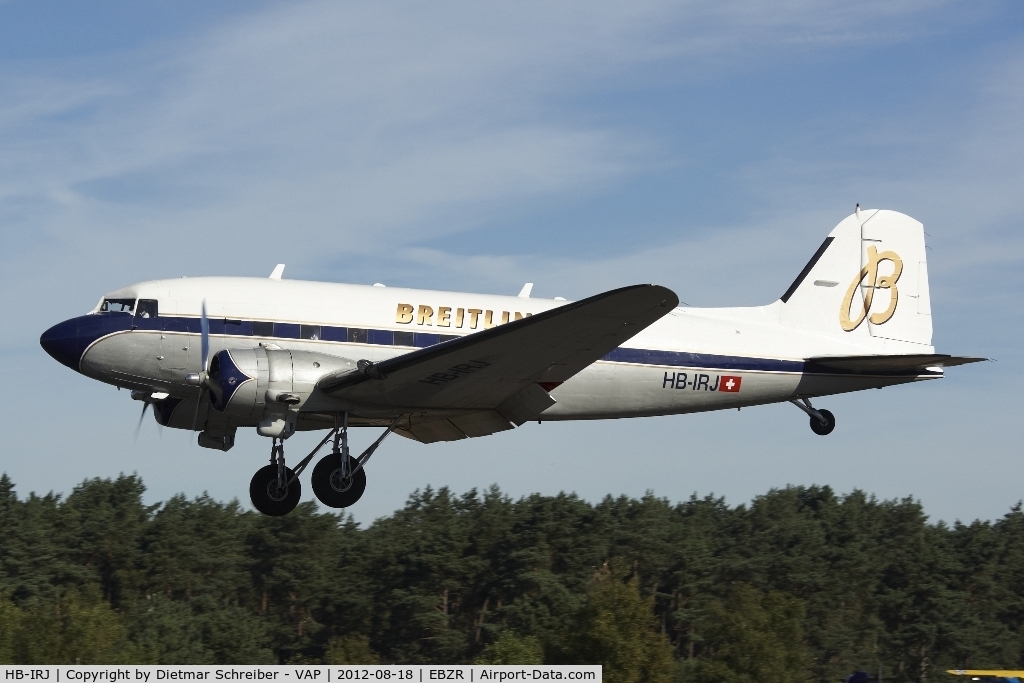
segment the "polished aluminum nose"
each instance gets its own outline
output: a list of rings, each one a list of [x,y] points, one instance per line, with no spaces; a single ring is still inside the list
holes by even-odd
[[[71,319],[53,326],[42,334],[40,338],[40,344],[47,353],[59,362],[77,371],[83,350],[82,345],[79,340],[77,319]]]

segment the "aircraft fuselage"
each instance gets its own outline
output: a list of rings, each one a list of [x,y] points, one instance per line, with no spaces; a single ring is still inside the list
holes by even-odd
[[[194,398],[198,390],[186,383],[186,374],[200,372],[200,310],[204,300],[209,310],[211,352],[260,345],[378,362],[414,350],[539,313],[567,303],[557,300],[258,278],[212,278],[180,278],[140,283],[106,294],[104,300],[134,301],[130,312],[95,311],[55,326],[43,336],[43,344],[52,355],[80,373],[106,383],[140,391],[163,392],[180,399]],[[543,420],[601,419],[676,414],[741,407],[887,386],[942,376],[940,370],[911,375],[871,375],[829,372],[809,367],[805,359],[822,354],[878,352],[878,340],[852,335],[828,335],[780,326],[774,305],[753,308],[713,309],[678,308],[605,357],[549,392],[558,401],[539,417]],[[922,345],[888,341],[885,351],[895,353],[921,350]],[[306,420],[299,429],[324,426]],[[370,424],[379,424],[379,416],[366,415]],[[354,407],[354,424],[359,424],[359,409]],[[155,316],[139,310],[152,306]]]

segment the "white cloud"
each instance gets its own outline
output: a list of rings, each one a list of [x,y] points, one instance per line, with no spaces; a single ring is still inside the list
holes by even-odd
[[[313,2],[283,6],[216,26],[204,34],[62,69],[46,64],[1,72],[0,85],[7,92],[0,114],[0,212],[5,261],[46,258],[80,272],[92,264],[100,273],[121,272],[127,278],[186,272],[259,272],[282,251],[289,259],[316,263],[325,255],[391,253],[393,244],[430,238],[485,225],[510,204],[567,193],[594,193],[667,161],[654,134],[604,120],[565,101],[615,90],[629,83],[697,77],[782,50],[900,40],[928,25],[924,4],[842,3],[827,6],[796,0],[784,3],[632,3],[402,4]],[[12,267],[0,283],[7,287],[36,286]],[[86,278],[82,286],[114,286],[100,277]],[[139,245],[151,247],[138,259]]]
[[[77,80],[55,79],[42,69],[31,79],[18,75],[3,78],[11,104],[0,111],[4,195],[13,204],[29,201],[66,214],[67,222],[50,222],[54,234],[91,229],[100,224],[115,231],[123,214],[117,205],[154,206],[153,221],[188,233],[197,194],[217,221],[237,217],[237,228],[274,235],[283,210],[299,217],[333,248],[344,251],[351,231],[337,230],[339,221],[399,232],[418,218],[420,232],[437,229],[423,222],[440,208],[497,202],[601,185],[659,160],[656,142],[630,129],[584,119],[559,104],[563,93],[599,92],[611,83],[645,79],[649,68],[665,79],[665,66],[702,75],[718,63],[754,58],[770,46],[879,41],[918,26],[919,6],[840,4],[825,9],[795,1],[787,3],[696,3],[462,4],[402,5],[314,3],[290,5],[222,25],[188,41],[141,50],[120,69],[104,59]],[[116,196],[94,192],[99,182],[127,189]],[[138,193],[138,174],[155,189]]]

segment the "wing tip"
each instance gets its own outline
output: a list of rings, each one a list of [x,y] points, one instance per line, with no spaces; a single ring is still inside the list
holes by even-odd
[[[654,283],[643,283],[624,287],[604,293],[609,295],[615,293],[635,290],[640,289],[648,289],[652,291],[665,296],[665,300],[656,305],[665,305],[674,308],[678,306],[680,301],[678,295],[671,289],[665,286]]]

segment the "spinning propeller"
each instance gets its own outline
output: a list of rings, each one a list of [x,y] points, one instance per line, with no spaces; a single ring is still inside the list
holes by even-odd
[[[135,400],[139,400],[143,402],[143,407],[134,432],[134,441],[137,443],[142,423],[144,419],[147,409],[154,403],[163,400],[170,395],[166,392],[149,392],[136,390],[131,392],[131,397]]]
[[[201,332],[201,368],[199,373],[191,373],[186,376],[186,383],[199,386],[199,394],[191,430],[196,431],[201,403],[209,388],[209,379],[208,370],[210,345],[209,340],[209,322],[206,311],[205,299],[202,303],[200,324]]]
[[[137,443],[143,421],[147,410],[152,402],[152,396],[149,392],[132,391],[132,398],[134,399],[143,401],[143,407],[138,421],[134,431],[134,442]]]

